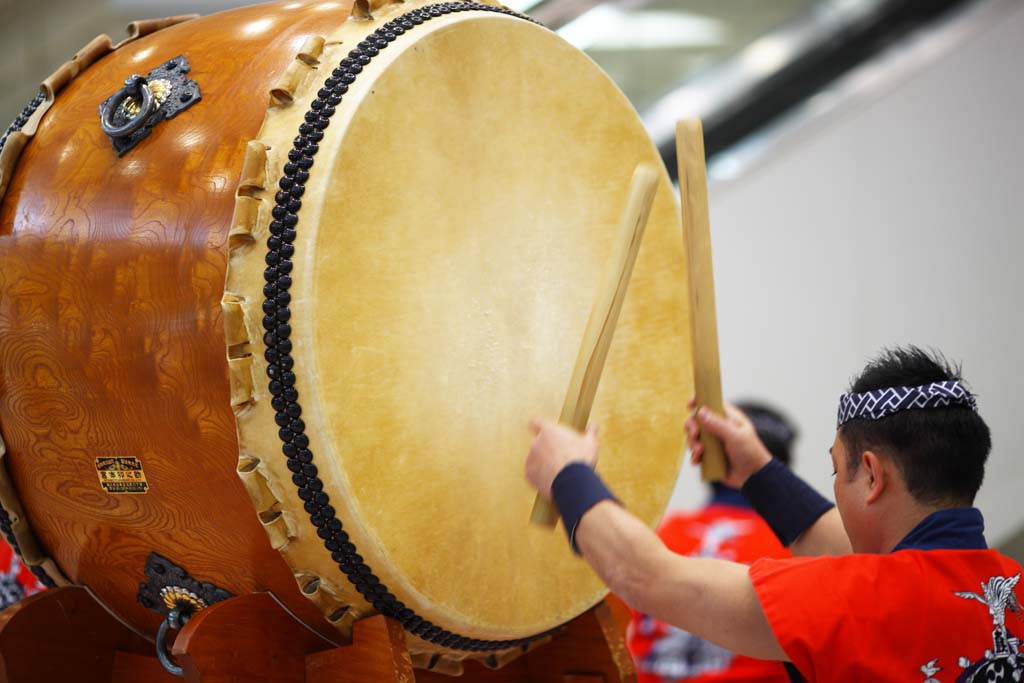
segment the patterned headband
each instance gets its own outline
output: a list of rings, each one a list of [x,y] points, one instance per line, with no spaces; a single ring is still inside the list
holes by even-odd
[[[952,406],[965,406],[977,412],[976,398],[957,380],[948,380],[915,387],[891,387],[863,393],[847,393],[840,397],[838,413],[837,429],[850,420],[859,419],[877,420],[904,410],[934,408]]]

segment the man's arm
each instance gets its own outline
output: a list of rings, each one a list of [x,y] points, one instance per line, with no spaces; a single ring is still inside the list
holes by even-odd
[[[584,557],[609,588],[632,607],[732,651],[762,659],[787,660],[766,619],[744,565],[717,559],[681,557],[668,550],[654,532],[615,502],[605,500],[586,512],[576,528],[575,540]]]
[[[750,420],[739,410],[730,404],[725,404],[725,416],[716,415],[707,408],[702,408],[685,422],[692,462],[699,463],[703,454],[703,446],[699,441],[700,430],[704,429],[721,440],[729,463],[729,473],[724,483],[735,488],[742,489],[749,496],[749,490],[743,487],[753,475],[761,475],[764,468],[772,462],[772,456],[760,440]],[[796,538],[787,544],[793,555],[800,556],[843,555],[851,552],[850,542],[836,508],[832,507],[802,530]],[[771,512],[754,501],[756,510],[772,525]],[[787,492],[779,491],[784,505]]]
[[[794,541],[790,544],[789,549],[794,556],[814,557],[819,556],[839,556],[849,554],[853,551],[837,508],[834,507],[823,515],[810,527]]]

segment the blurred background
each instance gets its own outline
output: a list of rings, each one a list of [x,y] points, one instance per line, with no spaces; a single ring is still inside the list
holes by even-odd
[[[592,56],[631,98],[675,176],[673,129],[676,118],[697,115],[705,120],[723,379],[727,397],[764,399],[781,408],[800,425],[795,468],[821,490],[832,492],[828,451],[833,438],[837,397],[866,360],[886,345],[910,343],[939,348],[962,365],[993,432],[994,450],[979,503],[987,518],[989,539],[1024,560],[1024,411],[1015,404],[1022,379],[1024,255],[1024,139],[1019,126],[1024,105],[1024,1],[1014,0],[518,0],[508,5],[531,14]],[[246,3],[223,0],[0,0],[0,115],[11,121],[34,94],[39,82],[99,32],[119,38],[129,20],[191,12],[209,13]],[[693,508],[706,496],[692,468],[685,467],[672,505]]]

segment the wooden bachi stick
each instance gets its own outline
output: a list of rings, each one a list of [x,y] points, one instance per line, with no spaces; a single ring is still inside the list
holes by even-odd
[[[705,406],[719,414],[724,414],[721,380],[711,246],[703,133],[700,119],[692,118],[677,121],[676,134],[676,145],[684,243],[687,253],[692,347],[696,402],[698,406]],[[703,481],[719,481],[727,475],[728,465],[721,442],[703,429],[700,436],[704,449],[701,472]]]
[[[579,431],[584,431],[587,425],[601,375],[652,206],[658,183],[658,172],[652,164],[640,164],[634,171],[627,201],[620,222],[617,240],[588,321],[559,421]],[[531,523],[553,527],[559,516],[555,506],[537,495],[531,515]]]

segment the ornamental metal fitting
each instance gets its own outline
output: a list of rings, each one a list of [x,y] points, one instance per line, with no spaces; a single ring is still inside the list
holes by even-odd
[[[191,615],[213,604],[234,597],[231,593],[210,583],[200,582],[190,577],[186,571],[155,552],[151,552],[147,559],[144,572],[149,581],[140,584],[136,599],[140,604],[167,617],[175,610],[184,615]]]
[[[149,135],[153,127],[162,121],[172,118],[200,100],[201,94],[198,84],[184,76],[190,69],[190,64],[184,55],[180,55],[151,70],[145,77],[134,73],[126,80],[123,87],[103,102],[99,108],[102,129],[108,135],[117,154],[121,156]]]

